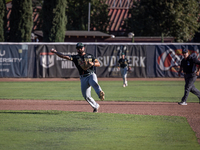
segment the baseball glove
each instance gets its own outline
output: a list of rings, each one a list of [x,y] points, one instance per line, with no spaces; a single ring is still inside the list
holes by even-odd
[[[89,62],[90,61],[82,61],[80,64],[80,65],[83,70],[87,70],[88,69],[92,66]]]

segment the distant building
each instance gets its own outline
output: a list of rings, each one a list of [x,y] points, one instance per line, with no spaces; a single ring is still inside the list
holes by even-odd
[[[110,26],[107,28],[108,34],[98,31],[66,31],[65,34],[65,42],[81,42],[79,41],[86,42],[157,42],[157,43],[162,41],[161,37],[131,37],[128,35],[131,31],[128,31],[122,27],[124,24],[124,19],[128,18],[128,12],[129,10],[132,6],[134,1],[140,1],[138,0],[107,0],[106,4],[110,5],[109,6],[108,10],[109,8],[110,22]],[[39,41],[39,42],[43,42],[43,35],[42,30],[38,31],[38,26],[41,26],[39,18],[39,13],[42,8],[40,7],[42,6],[37,6],[37,7],[33,9],[33,31],[32,37],[32,41],[36,42]],[[7,25],[8,31],[10,30],[9,21],[12,6],[10,0],[8,4],[7,5],[7,15],[8,21]],[[165,37],[163,42],[173,42],[175,38],[169,37]]]

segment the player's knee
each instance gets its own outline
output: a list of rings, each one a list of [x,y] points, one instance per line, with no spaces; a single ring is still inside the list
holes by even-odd
[[[99,84],[96,83],[91,86],[95,89],[99,87]]]
[[[84,95],[83,96],[85,100],[90,100],[91,98],[91,96],[86,94]]]

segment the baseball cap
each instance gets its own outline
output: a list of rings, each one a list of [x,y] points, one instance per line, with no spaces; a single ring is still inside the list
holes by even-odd
[[[182,48],[182,53],[187,53],[188,51],[188,50],[184,48],[183,50]]]
[[[76,46],[76,48],[81,48],[85,46],[81,43],[77,43]]]
[[[120,54],[123,55],[125,55],[125,53]]]

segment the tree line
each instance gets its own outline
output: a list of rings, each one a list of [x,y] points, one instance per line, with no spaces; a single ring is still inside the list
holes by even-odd
[[[42,8],[40,14],[40,24],[42,25],[37,28],[43,31],[43,42],[64,42],[65,34],[66,30],[88,30],[88,3],[91,2],[91,11],[90,30],[96,30],[108,33],[107,29],[110,24],[110,18],[108,10],[109,6],[106,4],[106,0],[33,0],[12,0],[12,9],[10,17],[10,29],[7,29],[7,13],[5,0],[0,0],[0,42],[10,41],[11,42],[31,42],[31,34],[33,26],[33,22],[32,15],[34,4],[41,4]],[[129,18],[125,20],[123,28],[130,32],[133,32],[137,36],[161,36],[162,34],[165,36],[171,36],[175,38],[175,42],[185,42],[190,41],[199,30],[199,13],[200,13],[198,0],[141,0],[139,1],[135,1],[129,11]]]

